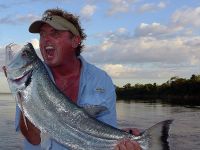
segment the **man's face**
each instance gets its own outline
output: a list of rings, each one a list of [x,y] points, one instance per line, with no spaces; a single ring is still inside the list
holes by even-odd
[[[73,58],[75,55],[75,50],[72,46],[73,42],[72,37],[73,39],[73,35],[70,32],[66,31],[57,30],[47,24],[44,24],[40,29],[40,50],[44,59],[45,63],[51,67],[63,65],[68,62],[66,61],[68,60],[72,60],[69,58]]]

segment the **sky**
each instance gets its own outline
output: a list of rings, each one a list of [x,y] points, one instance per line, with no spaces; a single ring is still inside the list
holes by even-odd
[[[89,62],[106,71],[112,78],[115,85],[122,86],[128,83],[134,84],[139,83],[143,84],[148,83],[153,83],[162,84],[174,76],[185,78],[190,78],[192,74],[200,74],[200,0],[8,0],[6,1],[0,0],[0,67],[3,66],[5,59],[5,46],[12,42],[23,45],[28,42],[32,42],[35,48],[39,49],[39,35],[28,33],[29,26],[33,21],[41,18],[42,14],[46,9],[53,8],[60,8],[79,16],[82,27],[88,38],[84,41],[85,47],[82,53],[83,57]],[[0,91],[8,89],[5,78],[1,70],[0,73]]]

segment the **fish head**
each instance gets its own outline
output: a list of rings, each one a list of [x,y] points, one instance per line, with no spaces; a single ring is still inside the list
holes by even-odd
[[[12,48],[17,45],[14,45],[12,44],[6,47],[6,57],[7,59],[5,69],[6,75],[9,82],[12,86],[10,86],[11,90],[15,87],[15,88],[19,88],[21,84],[22,85],[26,85],[28,83],[27,81],[31,78],[32,74],[32,71],[37,68],[36,67],[37,62],[39,59],[31,43],[28,43],[19,50],[18,51],[16,54],[12,54],[15,52],[13,52],[14,50]],[[16,86],[13,86],[14,84]]]

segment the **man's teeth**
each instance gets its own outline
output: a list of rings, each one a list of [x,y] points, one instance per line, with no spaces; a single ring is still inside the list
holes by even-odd
[[[52,57],[54,54],[54,50],[56,49],[52,46],[46,46],[45,49],[46,53],[48,57]]]
[[[50,46],[46,46],[45,49],[47,50],[51,50],[55,48],[51,46]]]

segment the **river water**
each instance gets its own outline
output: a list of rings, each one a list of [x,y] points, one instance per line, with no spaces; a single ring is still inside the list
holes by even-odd
[[[200,150],[200,107],[194,107],[172,106],[167,104],[155,103],[148,103],[132,101],[117,101],[117,110],[118,122],[119,128],[124,128],[133,127],[138,128],[142,130],[149,127],[158,122],[167,119],[175,119],[171,126],[169,142],[170,141],[171,150]],[[18,150],[22,149],[21,140],[22,142],[22,136],[16,133],[14,127],[15,102],[9,94],[0,94],[0,150],[14,150],[12,149]]]

